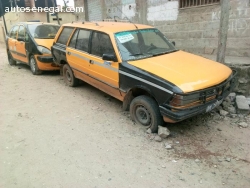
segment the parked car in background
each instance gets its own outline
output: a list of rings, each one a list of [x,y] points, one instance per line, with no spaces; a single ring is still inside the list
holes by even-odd
[[[164,121],[172,123],[178,122],[201,113],[210,111],[222,102],[234,87],[234,80],[236,73],[226,66],[222,64],[176,49],[174,45],[157,29],[151,26],[131,23],[107,22],[85,22],[79,23],[64,24],[60,29],[51,50],[56,64],[62,67],[65,83],[70,86],[76,86],[80,79],[90,84],[123,102],[123,110],[130,110],[131,118],[137,123],[151,129],[153,133],[158,130],[158,125],[162,125]]]
[[[18,23],[12,27],[7,38],[7,51],[9,63],[10,65],[14,65],[18,62],[24,63],[29,65],[32,73],[35,75],[41,74],[43,70],[44,71],[59,70],[59,66],[56,65],[53,61],[52,55],[50,50],[57,32],[60,27],[59,25],[40,22],[21,22],[23,23]]]

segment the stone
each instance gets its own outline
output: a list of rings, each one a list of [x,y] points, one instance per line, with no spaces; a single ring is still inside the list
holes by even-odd
[[[169,143],[165,143],[165,148],[168,149],[172,149],[172,147]]]
[[[232,118],[236,118],[237,116],[237,114],[230,114],[231,119]]]
[[[243,128],[247,128],[248,126],[249,125],[245,122],[240,122],[238,125]]]
[[[246,98],[247,101],[249,106],[250,106],[250,97]]]
[[[222,159],[218,159],[218,162],[222,162],[224,160]]]
[[[231,161],[231,158],[226,158],[226,161],[229,162]]]
[[[224,109],[225,108],[229,108],[227,107],[231,106],[231,102],[227,101],[223,101],[222,105]]]
[[[167,138],[170,134],[170,132],[166,127],[158,126],[158,135],[162,138]]]
[[[242,78],[238,79],[238,82],[241,84],[247,84],[248,82],[249,81],[245,78]]]
[[[156,135],[154,139],[155,141],[160,142],[162,141],[162,138],[158,135]]]
[[[216,121],[221,119],[221,116],[220,115],[216,113],[215,115],[214,113],[213,120],[215,120]]]
[[[220,110],[220,114],[221,116],[225,116],[229,114],[230,113],[224,110]]]
[[[146,133],[151,134],[152,132],[153,131],[149,128],[150,129],[147,129]]]
[[[236,96],[236,104],[238,113],[245,114],[249,114],[250,108],[248,104],[248,101],[247,101],[245,96],[241,95],[237,95],[239,96]]]
[[[232,106],[231,106],[227,108],[227,111],[231,114],[236,114],[236,108]]]
[[[195,159],[195,162],[198,163],[201,161],[199,159]]]
[[[228,96],[228,97],[231,101],[231,102],[235,101],[236,97],[236,93],[230,93]]]

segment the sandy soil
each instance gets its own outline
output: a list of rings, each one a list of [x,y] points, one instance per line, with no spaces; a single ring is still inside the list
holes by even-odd
[[[171,136],[161,142],[154,141],[153,136],[146,133],[144,129],[132,122],[129,117],[129,113],[122,111],[122,103],[87,84],[74,88],[67,87],[58,72],[48,72],[38,76],[33,76],[28,66],[20,64],[16,66],[9,66],[3,43],[0,47],[0,66],[0,188],[34,188],[47,187],[78,188],[82,187],[91,188],[125,188],[129,187],[136,188],[164,188],[168,187],[189,188],[200,187],[209,188],[213,187],[240,188],[250,188],[250,128],[240,128],[236,123],[240,121],[249,121],[249,119],[228,117],[215,121],[212,113],[204,115],[179,123],[167,126],[171,132]],[[173,148],[169,150],[164,148],[165,143],[171,144]]]

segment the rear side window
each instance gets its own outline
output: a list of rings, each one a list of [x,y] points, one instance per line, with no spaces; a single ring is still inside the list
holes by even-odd
[[[90,31],[86,30],[80,30],[78,36],[76,43],[76,49],[87,52],[89,51],[89,47],[88,49],[89,43]]]
[[[16,39],[17,37],[18,26],[16,26],[11,30],[10,34],[10,38]]]
[[[94,32],[92,39],[91,48],[91,54],[101,57],[104,55],[102,54],[115,54],[114,51],[111,41],[109,37],[109,35],[102,33],[98,32]]]
[[[76,48],[74,49],[80,50],[86,52],[90,51],[89,50],[89,43],[90,33],[92,33],[88,30],[80,29],[82,30],[77,30],[74,34],[70,42],[69,47]]]
[[[71,34],[74,29],[75,28],[69,28],[65,27],[61,33],[61,36],[60,34],[58,41],[57,39],[57,43],[61,43],[60,44],[66,45],[68,40],[71,35]]]

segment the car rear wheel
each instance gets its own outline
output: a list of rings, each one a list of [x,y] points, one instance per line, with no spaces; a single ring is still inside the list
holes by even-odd
[[[10,52],[8,50],[8,59],[9,65],[12,65],[10,66],[16,65],[16,61],[14,60]]]
[[[29,63],[31,71],[33,75],[38,75],[42,74],[42,73],[41,69],[40,71],[37,65],[37,63],[34,56],[31,56],[30,58],[30,62]]]
[[[72,70],[68,64],[65,64],[63,67],[63,75],[65,82],[68,86],[73,87],[77,86],[79,82],[80,81],[76,78],[75,77]]]
[[[147,96],[143,95],[141,96],[139,96],[133,99],[130,105],[130,113],[132,120],[133,120],[138,124],[143,126],[147,129],[150,128],[152,132],[157,132],[158,128],[158,126],[163,124],[163,119],[160,113],[159,108],[155,100]]]

